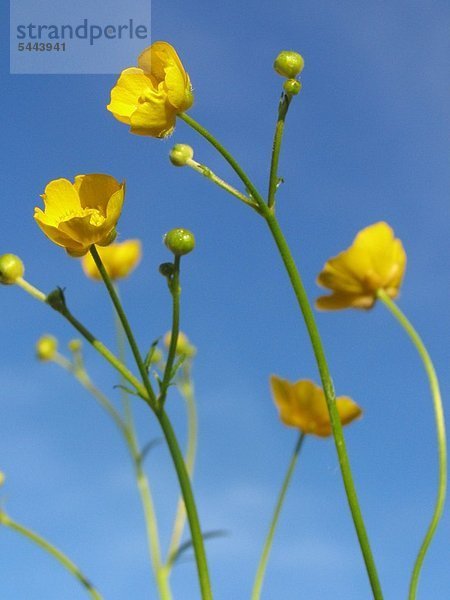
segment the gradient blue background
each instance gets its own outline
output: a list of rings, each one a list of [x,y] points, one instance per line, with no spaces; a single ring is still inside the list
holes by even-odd
[[[193,144],[197,158],[234,183],[236,179],[212,149],[181,122],[171,140],[161,141],[133,136],[105,110],[114,76],[8,76],[6,13],[2,38],[2,171],[1,252],[15,252],[24,258],[28,279],[45,291],[64,285],[71,308],[106,342],[112,345],[111,310],[103,288],[85,279],[78,263],[42,236],[31,215],[48,180],[101,171],[128,181],[127,199],[120,225],[120,238],[141,237],[146,255],[137,273],[122,285],[123,298],[143,348],[169,328],[170,310],[166,286],[156,267],[170,257],[160,240],[166,230],[181,225],[195,231],[198,249],[183,264],[183,328],[198,348],[195,373],[200,419],[200,448],[194,484],[204,529],[226,529],[230,535],[207,543],[217,600],[247,599],[266,529],[297,433],[279,423],[269,392],[268,377],[272,372],[291,379],[318,375],[292,293],[268,232],[253,212],[190,171],[172,168],[166,156],[175,141]],[[382,219],[389,222],[406,247],[409,263],[399,303],[421,333],[435,361],[446,405],[449,392],[448,144],[449,6],[443,1],[342,2],[231,2],[152,2],[152,39],[167,39],[176,46],[194,83],[195,105],[190,113],[213,131],[238,157],[259,186],[265,190],[273,128],[281,82],[270,66],[279,50],[293,48],[305,55],[304,86],[289,115],[280,171],[286,182],[278,194],[278,214],[301,268],[310,297],[318,295],[315,278],[326,259],[348,246],[358,229]],[[116,430],[86,393],[54,365],[37,364],[32,345],[44,331],[58,335],[62,349],[74,334],[61,318],[13,287],[1,289],[1,375],[0,467],[8,477],[0,498],[12,516],[45,535],[80,564],[108,600],[157,598],[148,566],[143,520],[127,454]],[[345,430],[359,495],[387,600],[405,599],[410,568],[432,512],[437,479],[435,430],[427,381],[418,357],[405,335],[381,305],[369,312],[347,311],[317,315],[337,391],[353,396],[365,409],[364,419]],[[266,600],[370,600],[371,594],[346,503],[332,440],[306,440],[275,541],[263,596]],[[11,532],[0,530],[0,597],[6,600],[76,600],[86,597],[79,585],[42,552]],[[418,597],[424,600],[447,600],[450,596],[450,519],[446,513],[425,564]],[[161,445],[148,458],[163,538],[168,538],[176,497],[176,483],[166,451]],[[177,600],[198,600],[193,561],[181,563],[172,576]],[[85,353],[94,380],[115,398],[116,374],[89,349]],[[142,440],[160,435],[151,413],[135,403]],[[173,393],[168,405],[182,440],[185,432],[182,401]]]

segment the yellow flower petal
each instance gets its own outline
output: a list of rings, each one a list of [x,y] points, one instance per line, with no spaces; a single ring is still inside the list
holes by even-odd
[[[54,243],[63,247],[73,256],[80,256],[86,253],[92,244],[106,245],[112,242],[115,236],[115,228],[121,212],[124,198],[124,186],[109,175],[100,174],[78,175],[74,184],[64,179],[56,180],[48,184],[43,195],[45,210],[36,207],[34,216],[37,223],[43,231]]]
[[[138,59],[138,68],[130,68],[123,71],[111,93],[111,101],[107,108],[112,112],[117,119],[131,125],[130,131],[135,134],[163,138],[170,134],[174,128],[177,114],[186,110],[192,105],[193,99],[190,80],[174,48],[166,42],[156,42],[141,53]]]
[[[111,93],[111,101],[107,108],[118,119],[129,124],[131,116],[138,107],[140,97],[150,93],[153,88],[151,81],[141,68],[128,68],[123,71]]]
[[[280,418],[286,426],[296,427],[306,434],[312,434],[322,437],[329,437],[332,432],[326,400],[322,388],[318,386],[309,380],[301,380],[293,383],[273,375],[270,380],[274,401],[279,411]],[[348,397],[338,397],[336,401],[338,412],[343,425],[348,424],[362,414],[360,407]]]
[[[106,174],[90,174],[86,175],[79,175],[75,176],[74,182],[73,186],[78,195],[80,204],[82,208],[94,208],[98,210],[105,216],[112,197],[116,192],[122,189],[123,185],[118,182],[114,177]]]
[[[70,181],[63,178],[52,181],[47,185],[44,192],[41,196],[44,201],[46,218],[52,219],[55,226],[61,219],[63,215],[79,214],[80,208],[79,198]]]
[[[99,254],[109,276],[114,280],[128,276],[138,265],[142,254],[140,240],[128,240],[120,243],[114,243],[106,247],[101,247],[97,248]],[[82,260],[82,267],[86,275],[91,278],[96,280],[100,280],[101,276],[93,259],[90,254],[86,254]]]
[[[406,264],[406,255],[400,240],[396,239],[390,226],[383,222],[379,222],[364,229],[357,235],[351,247],[338,255],[328,260],[318,278],[316,283],[333,291],[333,295],[320,297],[316,303],[317,308],[328,310],[352,307],[357,308],[371,308],[376,300],[377,291],[382,288],[392,298],[397,297],[403,277]]]

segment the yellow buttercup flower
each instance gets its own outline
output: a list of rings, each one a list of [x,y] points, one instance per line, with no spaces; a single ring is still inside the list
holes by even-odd
[[[114,280],[126,277],[136,268],[140,261],[142,253],[141,248],[141,242],[138,240],[127,240],[120,243],[115,243],[103,248],[98,248],[98,252],[105,268],[110,278]],[[101,280],[101,276],[91,254],[86,254],[82,259],[82,267],[86,275],[92,279]]]
[[[324,393],[321,387],[309,380],[300,380],[296,382],[291,382],[273,375],[270,380],[274,401],[279,411],[280,418],[285,425],[298,428],[305,434],[312,434],[322,437],[329,437],[332,432],[328,410]],[[362,410],[350,397],[342,396],[335,400],[341,422],[344,426],[362,415]]]
[[[333,290],[331,295],[319,297],[316,302],[317,309],[330,310],[342,309],[351,307],[355,308],[368,309],[374,305],[377,297],[377,291],[383,289],[390,298],[397,297],[402,281],[406,265],[406,254],[400,240],[394,237],[394,232],[386,222],[378,222],[360,231],[357,235],[351,247],[327,261],[317,280],[318,285]]]
[[[120,121],[130,125],[131,133],[159,138],[167,137],[174,129],[177,114],[184,112],[192,106],[193,99],[191,82],[174,48],[167,42],[160,41],[154,43],[140,54],[137,67],[128,68],[123,71],[111,93],[111,101],[107,108]]]
[[[68,179],[59,179],[51,181],[45,188],[45,193],[41,195],[44,201],[45,209],[35,208],[34,218],[39,226],[48,238],[56,244],[65,248],[68,253],[73,256],[82,256],[87,253],[91,245],[107,246],[116,238],[116,225],[121,213],[125,192],[125,184],[119,182],[110,175],[100,174],[76,175],[73,185]]]

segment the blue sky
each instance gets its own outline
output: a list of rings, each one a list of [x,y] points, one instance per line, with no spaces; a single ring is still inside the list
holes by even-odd
[[[167,230],[183,225],[196,233],[197,249],[183,264],[182,326],[198,349],[195,374],[200,423],[200,448],[194,484],[204,529],[227,529],[229,536],[208,542],[215,597],[219,600],[247,599],[273,505],[297,435],[279,423],[269,392],[268,376],[319,379],[289,283],[264,224],[251,211],[191,171],[172,168],[166,156],[174,142],[193,144],[197,158],[233,183],[238,183],[222,160],[182,122],[167,142],[133,136],[105,110],[115,76],[9,76],[6,24],[2,36],[3,194],[0,252],[15,252],[25,260],[27,279],[45,291],[64,286],[71,309],[112,346],[111,309],[103,288],[85,279],[78,263],[42,236],[31,215],[48,180],[101,171],[127,181],[127,199],[120,225],[120,239],[139,237],[144,243],[144,259],[138,271],[121,286],[124,302],[143,348],[169,328],[170,308],[166,286],[156,268],[170,257],[160,239]],[[258,186],[265,190],[276,109],[282,80],[271,69],[278,51],[293,48],[304,55],[303,88],[289,114],[280,170],[286,182],[278,194],[278,215],[298,261],[311,299],[320,293],[314,279],[327,258],[348,246],[358,229],[382,219],[390,223],[408,251],[407,271],[399,304],[422,334],[436,365],[446,406],[450,384],[448,365],[449,298],[448,189],[448,5],[443,2],[283,2],[152,2],[152,38],[169,40],[176,47],[192,79],[196,98],[191,115],[212,130],[243,164]],[[32,346],[45,331],[58,336],[62,349],[74,334],[58,316],[13,287],[1,289],[0,368],[1,379],[0,468],[8,477],[0,497],[12,516],[47,536],[76,560],[109,600],[154,598],[140,506],[127,456],[119,436],[92,400],[55,366],[36,363]],[[337,392],[350,395],[364,407],[365,418],[345,430],[360,499],[387,600],[405,597],[411,565],[431,514],[436,484],[436,446],[431,402],[423,367],[405,335],[380,305],[372,311],[317,314]],[[311,439],[305,443],[275,541],[263,599],[364,600],[372,597],[345,500],[332,441]],[[85,596],[78,584],[42,553],[12,533],[0,531],[0,597],[10,600],[76,600]],[[450,519],[446,512],[424,567],[418,598],[446,599],[450,585]],[[148,460],[163,537],[167,540],[176,499],[175,479],[165,448],[157,447]],[[176,599],[198,600],[193,561],[178,565],[172,579]],[[94,380],[115,399],[115,374],[88,348],[85,354]],[[152,415],[137,402],[136,415],[142,440],[160,435]],[[173,393],[168,406],[183,440],[184,416],[181,400]]]

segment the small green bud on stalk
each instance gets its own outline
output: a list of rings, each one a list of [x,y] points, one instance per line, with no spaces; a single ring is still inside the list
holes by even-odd
[[[184,144],[176,144],[172,149],[169,155],[170,161],[174,166],[181,167],[187,165],[189,161],[193,159],[194,152],[191,146]]]
[[[295,79],[289,79],[284,82],[283,87],[283,88],[286,93],[287,94],[291,96],[297,95],[300,91],[302,87],[302,83]]]
[[[182,256],[191,252],[195,246],[195,238],[192,232],[186,229],[180,228],[169,231],[164,237],[164,242],[167,248],[176,256]]]
[[[59,288],[59,287],[54,290],[48,294],[45,300],[47,304],[48,304],[55,310],[62,313],[67,309],[66,305],[64,293],[63,289]]]
[[[165,277],[170,277],[173,275],[174,271],[174,267],[173,263],[167,263],[162,263],[159,267],[159,273]]]
[[[79,339],[74,339],[69,341],[68,346],[69,350],[74,353],[80,352],[82,348],[82,341]]]
[[[291,79],[296,77],[303,70],[304,66],[304,60],[302,56],[298,53],[294,51],[281,51],[277,57],[274,62],[274,68],[277,73],[282,76]]]
[[[0,283],[6,285],[11,285],[16,283],[17,279],[22,278],[25,271],[23,263],[20,258],[13,254],[5,254],[0,256]]]
[[[40,338],[36,344],[36,355],[39,360],[44,361],[48,361],[52,360],[55,356],[57,352],[58,347],[58,343],[57,339],[53,336],[49,335],[45,335]]]

